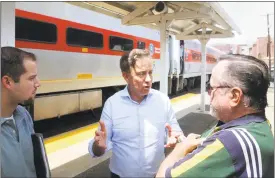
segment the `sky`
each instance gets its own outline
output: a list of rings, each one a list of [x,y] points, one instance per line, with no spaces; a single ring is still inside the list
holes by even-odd
[[[242,33],[241,35],[236,35],[232,38],[220,39],[211,39],[208,44],[227,44],[225,43],[234,44],[245,44],[252,45],[256,41],[257,37],[262,37],[267,36],[267,20],[266,13],[274,14],[274,2],[219,2],[222,7],[240,29]],[[269,15],[270,31],[270,35],[274,38],[274,15]]]

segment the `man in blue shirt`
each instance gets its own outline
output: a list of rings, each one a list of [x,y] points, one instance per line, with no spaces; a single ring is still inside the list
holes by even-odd
[[[165,147],[173,147],[176,143],[179,136],[183,136],[181,129],[178,124],[175,115],[168,97],[160,92],[151,88],[152,84],[153,63],[148,50],[134,49],[130,53],[123,56],[120,60],[120,66],[122,74],[128,85],[123,90],[118,92],[109,98],[105,103],[100,121],[100,127],[96,133],[95,137],[89,144],[89,153],[93,156],[101,156],[112,148],[112,155],[110,162],[111,177],[154,177],[161,163],[165,159],[164,151]],[[168,139],[166,136],[166,128],[168,132]],[[168,141],[165,146],[166,138]]]
[[[17,105],[20,103],[33,100],[37,89],[41,85],[37,77],[37,67],[36,58],[34,54],[12,47],[1,47],[1,105],[0,128],[1,167],[1,177],[36,177],[36,172],[34,162],[34,155],[31,134],[34,133],[32,118],[24,107]]]

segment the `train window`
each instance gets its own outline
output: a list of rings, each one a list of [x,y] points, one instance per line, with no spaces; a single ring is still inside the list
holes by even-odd
[[[49,23],[34,20],[18,17],[16,17],[15,22],[15,36],[16,40],[31,41],[35,42],[50,43],[56,43],[57,39],[57,29],[56,25]]]
[[[146,45],[145,47],[145,42],[138,41],[137,46],[138,49],[145,49]]]
[[[67,35],[66,40],[67,44],[73,46],[77,46],[95,48],[102,48],[103,46],[103,36],[102,34],[90,31],[88,31],[72,28],[67,28],[66,35]]]
[[[129,51],[133,49],[133,42],[132,40],[119,37],[114,36],[110,36],[109,47],[111,50],[124,51]]]

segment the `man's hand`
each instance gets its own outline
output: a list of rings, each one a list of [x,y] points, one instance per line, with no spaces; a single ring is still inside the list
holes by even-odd
[[[166,122],[165,128],[167,129],[168,133],[168,140],[166,146],[165,144],[165,148],[174,148],[177,143],[178,139],[182,134],[181,132],[173,132],[171,126],[167,123]]]
[[[106,135],[107,135],[105,126],[104,122],[100,120],[99,122],[100,126],[101,129],[96,131],[95,132],[95,136],[94,141],[93,150],[95,154],[95,155],[99,155],[103,154],[103,153],[107,147],[106,144]]]
[[[165,177],[165,172],[168,168],[172,166],[178,161],[191,152],[195,149],[196,149],[198,145],[202,143],[203,139],[199,138],[200,136],[201,135],[193,134],[189,134],[186,138],[179,143],[177,143],[174,149],[166,158],[162,163],[156,176],[157,177]]]
[[[174,154],[177,155],[178,158],[182,158],[183,157],[187,154],[191,152],[195,149],[196,149],[198,145],[202,143],[205,140],[202,138],[200,138],[200,135],[191,133],[191,134],[188,135],[185,140],[177,144],[176,145],[172,153],[170,154]]]

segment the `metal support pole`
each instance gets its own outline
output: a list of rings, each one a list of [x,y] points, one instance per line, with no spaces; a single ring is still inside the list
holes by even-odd
[[[2,47],[3,46],[15,46],[15,2],[0,2],[0,32],[1,38],[0,36],[1,49]],[[2,151],[0,147],[0,178],[1,178],[2,174],[2,172],[1,168],[3,163],[1,162],[2,160]],[[0,124],[0,146],[2,142],[1,126]],[[1,100],[0,105],[0,109],[1,107],[0,113],[2,113],[2,109],[1,105],[2,103],[2,99],[0,95]],[[1,89],[1,83],[0,85],[0,91]],[[0,66],[1,68],[1,64]]]
[[[270,32],[269,28],[270,30],[269,23],[269,14],[267,14],[267,21],[268,35],[268,42],[267,49],[268,47],[267,51],[267,55],[269,58],[269,77],[271,77],[271,50],[270,45],[271,47],[270,36]]]
[[[2,2],[1,5],[1,42],[1,46],[10,46],[15,47],[15,2]]]
[[[206,81],[206,45],[209,40],[209,37],[206,36],[206,24],[208,24],[204,22],[200,25],[202,25],[202,33],[203,37],[199,39],[201,44],[201,76],[201,104],[200,109],[203,114],[205,111],[205,99]]]
[[[202,112],[205,112],[205,97],[206,81],[206,48],[205,50],[206,46],[206,44],[203,40],[199,41],[201,42],[201,53],[202,59],[201,76],[201,104],[200,108]]]
[[[2,49],[2,41],[1,43],[2,35],[2,2],[0,2],[0,46]],[[1,107],[2,101],[2,91],[1,91],[2,87],[2,82],[0,82],[0,93],[1,93],[0,98],[0,116],[2,116],[2,105]],[[0,178],[2,177],[2,148],[0,148]],[[1,127],[2,127],[0,124],[0,146],[2,143],[2,134]],[[1,62],[0,64],[0,73],[1,71]],[[0,51],[0,56],[1,54],[1,49]]]
[[[161,67],[162,71],[160,75],[160,91],[165,94],[167,95],[168,93],[168,70],[169,68],[167,60],[168,60],[167,45],[166,25],[167,22],[166,21],[162,21],[160,25],[160,43],[161,41],[160,48],[160,53]]]
[[[205,111],[205,98],[206,82],[206,45],[209,40],[209,38],[205,36],[206,32],[206,27],[203,22],[202,27],[202,33],[204,36],[203,38],[199,39],[201,44],[201,59],[202,63],[201,68],[201,104],[200,109],[203,114]]]

